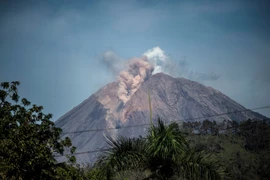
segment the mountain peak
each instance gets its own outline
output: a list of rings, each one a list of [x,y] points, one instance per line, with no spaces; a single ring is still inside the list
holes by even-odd
[[[159,73],[154,74],[147,80],[151,79],[152,81],[155,80],[155,81],[160,79],[165,80],[173,81],[177,78],[174,78],[171,76],[165,73],[161,72]]]
[[[206,119],[218,121],[229,120],[242,121],[255,118],[262,119],[266,117],[251,111],[247,111],[244,107],[234,101],[214,88],[208,87],[196,82],[183,78],[175,78],[163,73],[158,73],[151,76],[143,82],[133,94],[128,97],[128,101],[124,102],[118,96],[119,86],[119,82],[112,82],[102,88],[88,98],[56,121],[56,125],[64,130],[63,132],[91,130],[96,129],[112,129],[109,131],[90,131],[73,134],[69,134],[72,141],[79,151],[89,151],[90,146],[94,150],[107,145],[103,139],[103,133],[108,133],[112,136],[122,135],[130,137],[136,137],[145,133],[145,127],[137,125],[149,124],[149,93],[151,97],[151,103],[154,121],[159,117],[166,121],[202,121]],[[86,155],[77,156],[79,162],[92,161],[97,157]],[[240,113],[231,113],[239,110]],[[133,128],[124,128],[128,126]]]

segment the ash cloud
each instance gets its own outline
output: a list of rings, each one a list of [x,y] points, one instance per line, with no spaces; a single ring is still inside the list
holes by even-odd
[[[139,58],[131,58],[130,60],[126,61],[122,58],[112,51],[106,51],[101,55],[100,60],[103,65],[115,76],[116,76],[119,87],[118,92],[118,98],[125,104],[129,99],[139,88],[142,83],[143,82],[151,76],[154,69],[154,66],[148,60],[147,56],[143,56]]]
[[[122,58],[117,54],[114,52],[110,50],[105,52],[99,57],[100,61],[114,76],[118,75],[120,71],[124,69],[125,63],[126,63],[123,58]]]
[[[128,69],[126,70],[121,71],[117,79],[119,85],[118,94],[119,99],[126,103],[129,99],[139,88],[142,83],[143,82],[151,76],[154,69],[154,66],[149,62],[148,61],[146,56],[144,56],[140,58],[134,58],[129,61],[128,65]]]
[[[186,60],[176,61],[166,55],[164,51],[159,47],[155,47],[145,52],[140,58],[132,58],[127,61],[122,58],[112,51],[107,51],[102,54],[100,60],[112,74],[116,76],[119,87],[118,92],[118,98],[125,104],[130,98],[139,88],[143,82],[147,79],[153,74],[160,73],[160,72],[165,73],[174,77],[182,77],[203,83],[205,81],[217,81],[221,76],[213,72],[208,72],[204,73],[195,71],[190,69],[188,64]]]

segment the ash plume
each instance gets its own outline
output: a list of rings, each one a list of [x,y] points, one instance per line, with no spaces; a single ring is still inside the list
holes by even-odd
[[[125,63],[124,59],[119,56],[119,55],[114,52],[109,50],[109,51],[104,52],[100,57],[100,61],[107,69],[108,70],[115,76],[119,74],[120,71],[124,69],[124,65]]]
[[[119,86],[118,94],[118,98],[125,104],[136,91],[137,91],[141,84],[153,74],[159,73],[161,72],[169,75],[175,77],[182,77],[197,81],[202,83],[205,81],[215,81],[219,79],[220,75],[212,72],[208,72],[204,73],[195,71],[190,69],[189,65],[186,60],[175,60],[168,56],[161,48],[157,46],[145,52],[141,58],[133,58],[128,61],[123,58],[119,56],[113,51],[107,51],[102,55],[100,59],[102,64],[107,68],[107,70],[117,77],[118,86]]]
[[[142,83],[143,82],[151,76],[154,69],[154,67],[148,60],[146,56],[144,56],[140,58],[135,58],[131,59],[128,63],[128,69],[126,70],[121,71],[117,78],[118,84],[119,84],[118,95],[119,99],[123,101],[123,103],[126,103],[129,99],[139,88]]]

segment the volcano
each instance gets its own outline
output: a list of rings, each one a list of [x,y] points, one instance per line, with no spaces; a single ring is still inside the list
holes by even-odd
[[[234,120],[239,122],[249,119],[262,119],[267,118],[258,113],[249,111],[244,107],[217,90],[211,87],[207,87],[199,83],[183,78],[175,78],[163,73],[159,73],[151,76],[143,82],[137,90],[131,94],[127,93],[128,100],[124,102],[118,97],[119,86],[119,82],[113,82],[103,87],[80,104],[61,117],[55,122],[57,127],[63,128],[63,137],[68,136],[72,141],[73,145],[77,147],[77,161],[80,163],[93,163],[102,149],[106,148],[106,143],[104,139],[104,135],[115,137],[120,135],[124,136],[133,137],[143,136],[149,126],[150,122],[149,97],[151,98],[151,102],[153,121],[155,122],[158,117],[167,122],[200,121],[207,119],[218,122],[225,120]]]

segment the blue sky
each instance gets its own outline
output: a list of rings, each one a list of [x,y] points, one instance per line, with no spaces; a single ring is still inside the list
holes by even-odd
[[[114,76],[109,72],[101,61],[104,52],[111,50],[121,58],[126,59],[136,56],[140,56],[149,49],[158,46],[174,61],[181,63],[183,71],[193,72],[196,76],[196,80],[208,86],[212,86],[248,108],[270,105],[270,58],[270,2],[261,0],[228,0],[224,1],[212,0],[193,0],[174,1],[166,0],[115,0],[71,1],[67,0],[49,1],[34,0],[16,1],[1,0],[0,5],[0,81],[20,81],[20,95],[39,105],[43,105],[46,112],[52,113],[55,120],[81,102],[104,85],[114,80]],[[270,117],[270,109],[257,111]]]

